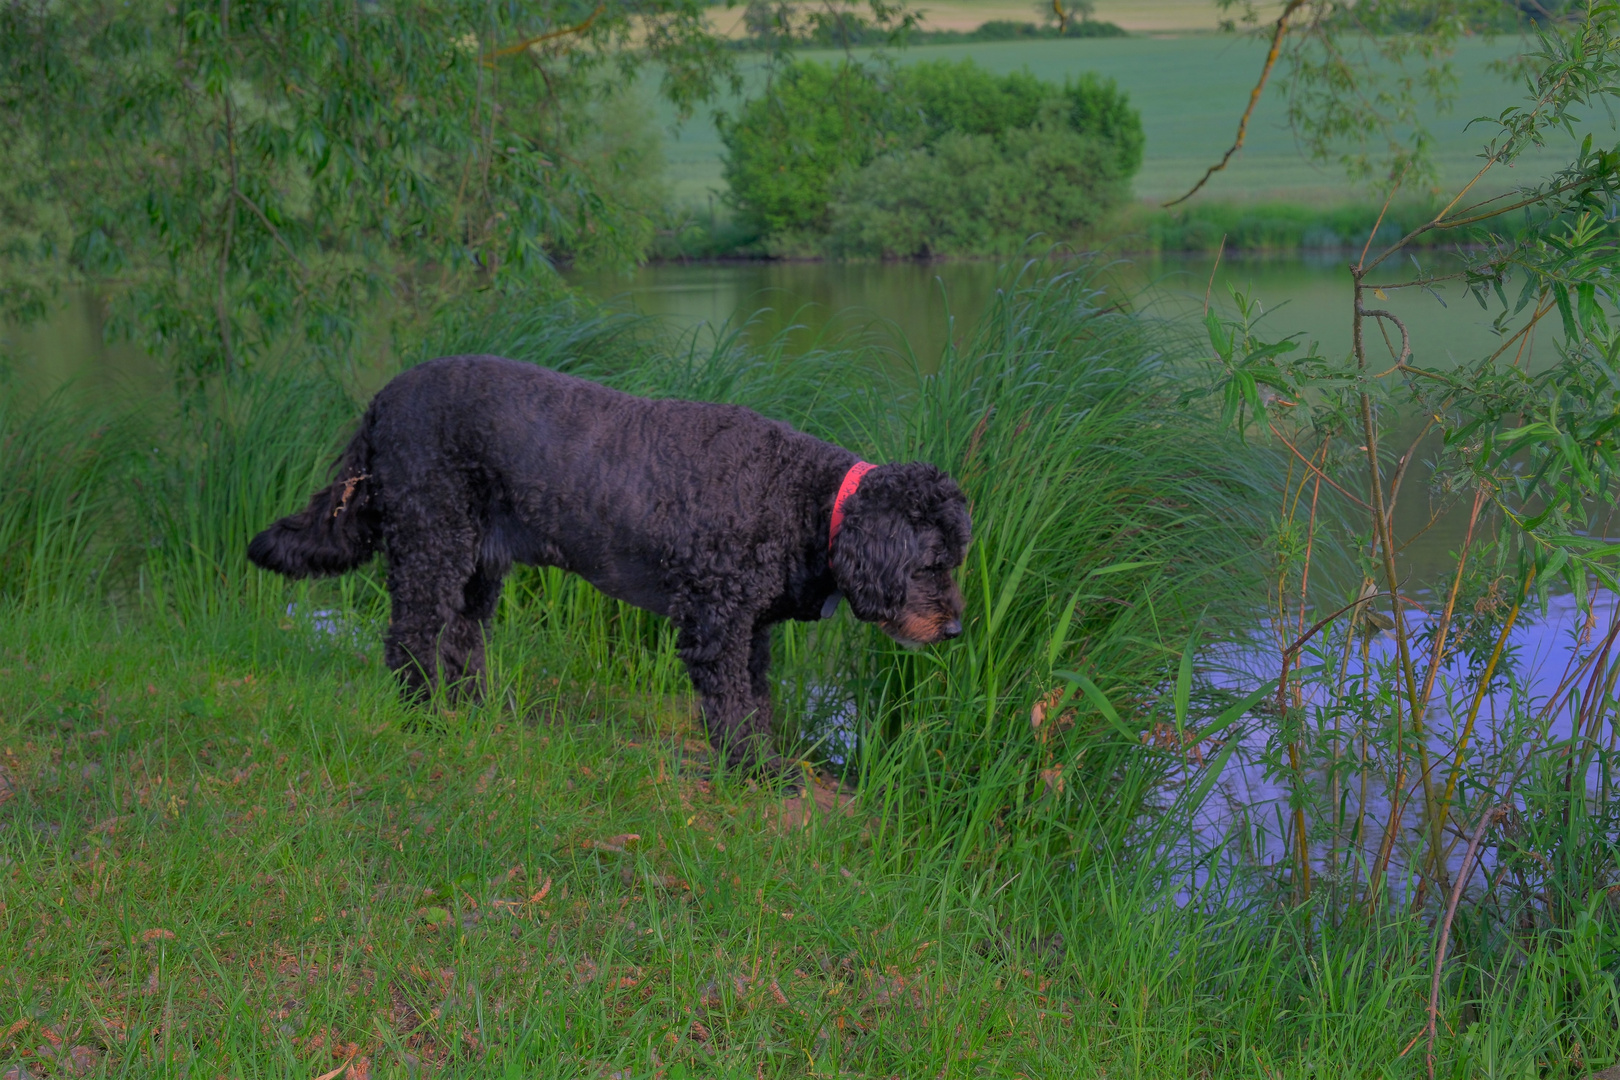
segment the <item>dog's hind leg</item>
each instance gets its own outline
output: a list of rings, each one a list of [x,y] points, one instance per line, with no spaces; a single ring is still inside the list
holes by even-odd
[[[486,635],[498,605],[505,575],[489,563],[481,563],[463,589],[463,612],[466,617],[478,623]]]

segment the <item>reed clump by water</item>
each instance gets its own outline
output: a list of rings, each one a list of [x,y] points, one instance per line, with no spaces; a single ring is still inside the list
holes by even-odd
[[[245,563],[246,538],[318,484],[362,401],[353,381],[288,370],[243,376],[172,416],[118,418],[131,434],[91,468],[69,453],[91,423],[59,400],[53,426],[8,419],[0,443],[36,482],[6,488],[5,521],[48,538],[8,569],[0,618],[1,953],[18,990],[0,1056],[94,1061],[109,1069],[364,1069],[704,1075],[921,1074],[1364,1075],[1389,1066],[1423,1025],[1430,928],[1401,910],[1339,921],[1289,906],[1255,874],[1199,875],[1183,836],[1233,742],[1200,737],[1243,710],[1201,674],[1200,643],[1245,642],[1262,585],[1260,493],[1279,482],[1276,463],[1231,433],[1189,369],[1187,340],[1121,308],[1081,273],[1011,272],[981,323],[925,374],[900,343],[823,341],[803,354],[750,346],[738,327],[673,340],[652,323],[564,303],[527,307],[502,297],[446,315],[415,355],[489,350],[636,390],[741,402],[880,460],[927,458],[956,475],[971,499],[976,539],[960,578],[970,608],[962,641],[911,653],[846,617],[781,630],[776,674],[784,745],[824,768],[799,800],[704,771],[694,711],[668,626],[552,569],[515,573],[496,622],[484,705],[430,711],[403,706],[379,660],[380,566],[335,582],[288,584]],[[1613,1054],[1602,929],[1572,944],[1554,936],[1470,937],[1474,978],[1447,985],[1441,1046],[1464,1070]]]

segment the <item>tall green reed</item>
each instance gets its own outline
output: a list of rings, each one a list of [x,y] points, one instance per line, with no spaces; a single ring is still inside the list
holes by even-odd
[[[1011,273],[966,345],[951,348],[911,394],[868,396],[854,426],[882,459],[925,457],[958,477],[973,507],[975,540],[959,579],[970,606],[962,642],[912,654],[865,633],[851,634],[843,660],[863,713],[892,716],[899,737],[869,762],[908,803],[897,819],[923,824],[938,841],[991,861],[1008,858],[1025,879],[1121,845],[1135,831],[1150,794],[1177,757],[1145,748],[1153,704],[1175,671],[1195,628],[1212,640],[1240,636],[1258,577],[1256,493],[1264,487],[1267,464],[1220,430],[1216,417],[1186,403],[1189,374],[1176,361],[1174,331],[1116,307],[1092,267],[1056,273],[1034,264]],[[1058,673],[1083,671],[1115,697],[1125,718],[1107,719]]]
[[[149,602],[184,619],[205,618],[227,607],[250,605],[271,613],[287,603],[287,584],[250,566],[245,557],[248,540],[271,522],[306,501],[311,491],[329,481],[328,471],[359,410],[342,385],[325,375],[282,370],[249,373],[218,387],[201,404],[185,411],[162,412],[149,427],[153,447],[141,460],[130,485],[132,539],[145,553],[135,588]]]
[[[0,397],[0,597],[26,605],[95,591],[116,554],[96,544],[98,535],[113,526],[117,475],[129,452],[123,432],[93,410],[75,406],[61,391],[31,406],[9,393]]]

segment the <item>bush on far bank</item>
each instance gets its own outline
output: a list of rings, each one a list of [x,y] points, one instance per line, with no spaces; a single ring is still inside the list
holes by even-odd
[[[800,61],[784,68],[765,95],[746,102],[737,116],[721,118],[720,134],[726,147],[724,170],[733,207],[774,246],[870,257],[1008,252],[1037,232],[1060,241],[1077,239],[1129,199],[1129,180],[1141,166],[1143,139],[1140,116],[1113,82],[1089,74],[1060,86],[1022,71],[999,77],[965,60],[924,63],[891,70]]]

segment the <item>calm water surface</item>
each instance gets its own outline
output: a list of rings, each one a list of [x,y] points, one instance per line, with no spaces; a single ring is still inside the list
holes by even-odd
[[[821,331],[863,329],[903,337],[925,368],[935,363],[948,339],[963,340],[995,291],[1016,276],[1007,268],[993,261],[858,264],[774,262],[667,264],[646,267],[632,276],[581,276],[573,280],[588,294],[623,308],[663,317],[683,329],[750,322],[749,333],[758,341],[797,326],[793,340],[806,343]],[[1348,252],[1304,257],[1226,257],[1216,267],[1212,256],[1184,255],[1107,263],[1097,272],[1098,283],[1167,319],[1201,314],[1207,289],[1213,306],[1232,311],[1234,290],[1258,302],[1265,313],[1263,329],[1277,338],[1299,333],[1331,356],[1348,355],[1350,345]],[[1491,317],[1457,285],[1438,287],[1433,295],[1416,289],[1393,292],[1377,304],[1400,315],[1412,331],[1415,363],[1438,366],[1486,356],[1501,344],[1490,329]],[[1425,273],[1445,273],[1457,268],[1455,256],[1422,256]],[[1410,262],[1393,265],[1389,282],[1412,278],[1417,269]],[[1550,340],[1532,345],[1545,351]]]

